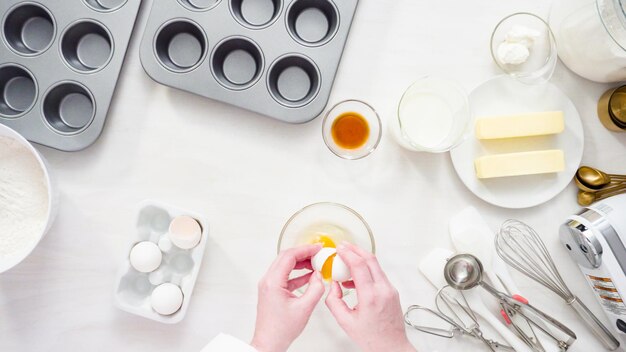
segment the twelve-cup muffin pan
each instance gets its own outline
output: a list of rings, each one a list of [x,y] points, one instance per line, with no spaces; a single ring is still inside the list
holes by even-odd
[[[140,50],[141,62],[148,75],[160,83],[257,112],[289,123],[302,123],[312,120],[322,112],[327,103],[356,9],[359,0],[161,0],[153,5],[144,33]]]
[[[119,272],[114,294],[117,307],[127,312],[160,322],[168,324],[179,323],[185,316],[201,265],[205,250],[208,242],[209,224],[205,218],[198,214],[160,202],[151,200],[146,200],[140,204],[134,231],[130,238],[130,241],[123,264]],[[189,216],[198,222],[202,230],[200,241],[196,246],[190,249],[182,249],[168,242],[168,227],[171,221],[178,216]],[[151,296],[154,290],[160,285],[169,283],[178,286],[183,293],[183,300],[180,309],[170,315],[161,315],[154,310],[151,304]],[[162,252],[162,262],[154,271],[147,273],[137,271],[131,264],[129,257],[132,249],[136,244],[147,241],[158,245]],[[164,240],[170,244],[165,249],[163,245]]]
[[[1,0],[0,5],[1,32],[0,55],[0,122],[16,130],[30,141],[65,151],[74,151],[86,148],[96,140],[102,131],[140,5],[142,0],[47,0],[43,1]]]

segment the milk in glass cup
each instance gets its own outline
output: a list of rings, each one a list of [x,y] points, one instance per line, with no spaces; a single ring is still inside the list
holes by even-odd
[[[438,153],[446,152],[457,146],[466,138],[471,126],[472,118],[467,95],[461,86],[452,80],[436,77],[428,76],[418,80],[409,87],[402,97],[398,106],[397,118],[392,120],[392,126],[395,138],[400,145],[408,150],[425,152]]]

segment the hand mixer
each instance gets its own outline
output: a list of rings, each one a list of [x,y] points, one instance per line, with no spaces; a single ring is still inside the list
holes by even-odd
[[[569,290],[557,269],[545,245],[537,233],[529,226],[517,220],[508,220],[502,226],[495,240],[496,249],[499,256],[513,268],[552,291],[566,301],[607,348],[611,350],[617,349],[620,343],[612,334],[584,304]]]
[[[482,342],[492,351],[499,349],[516,352],[513,348],[502,344],[494,340],[485,338],[475,314],[462,292],[451,289],[449,286],[445,286],[438,291],[436,296],[435,303],[437,311],[417,305],[410,306],[404,316],[406,324],[419,331],[441,337],[448,338],[453,338],[459,334],[475,338]],[[428,313],[440,319],[451,327],[448,329],[424,326],[415,323],[410,317],[411,314],[418,311]]]

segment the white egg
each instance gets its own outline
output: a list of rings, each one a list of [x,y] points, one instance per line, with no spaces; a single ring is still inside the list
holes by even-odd
[[[339,282],[345,282],[351,279],[351,275],[350,271],[348,267],[345,263],[339,256],[335,256],[332,267],[332,280]]]
[[[316,271],[321,272],[324,265],[332,256],[333,260],[331,271],[332,281],[344,282],[350,280],[351,276],[349,269],[343,260],[336,254],[337,252],[335,248],[325,247],[320,250],[311,260],[312,267]]]
[[[178,286],[171,283],[164,283],[154,289],[151,296],[151,304],[153,309],[158,313],[162,315],[171,315],[178,311],[182,305],[183,299],[183,294],[181,290]]]
[[[136,244],[131,250],[129,259],[130,259],[131,266],[140,272],[145,273],[151,272],[155,270],[160,266],[162,259],[162,254],[158,246],[154,243],[147,241]]]

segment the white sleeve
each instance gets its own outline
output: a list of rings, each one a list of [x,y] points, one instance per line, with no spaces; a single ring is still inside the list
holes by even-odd
[[[201,352],[258,352],[254,348],[247,344],[228,335],[220,334],[211,341],[207,346],[203,348]]]

